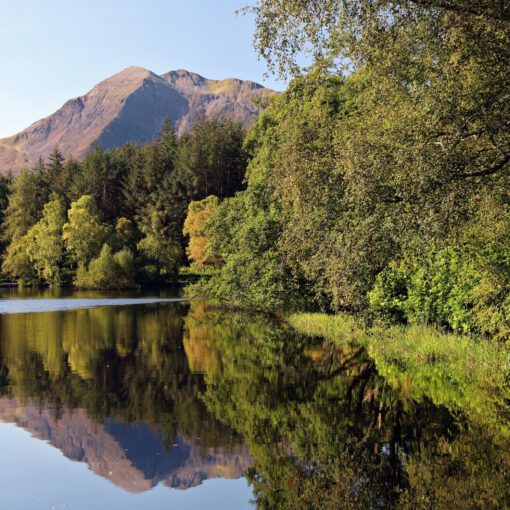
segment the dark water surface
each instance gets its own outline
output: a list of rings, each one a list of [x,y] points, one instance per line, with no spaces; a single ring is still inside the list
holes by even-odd
[[[507,422],[489,424],[463,412],[462,406],[434,406],[434,394],[441,390],[435,382],[428,397],[424,381],[393,382],[390,368],[384,367],[386,378],[364,350],[356,346],[341,348],[296,334],[287,326],[268,318],[207,309],[202,303],[175,301],[179,296],[173,291],[132,294],[67,293],[56,296],[46,291],[36,295],[9,290],[0,292],[0,372],[0,508],[8,510],[43,509],[271,509],[347,509],[394,508],[467,509],[508,508],[510,489],[510,436]],[[413,388],[419,385],[419,399]]]

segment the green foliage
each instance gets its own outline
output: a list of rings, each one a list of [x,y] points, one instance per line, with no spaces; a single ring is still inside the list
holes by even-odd
[[[43,207],[49,197],[44,181],[45,166],[41,160],[36,168],[29,170],[22,170],[17,177],[13,179],[9,196],[2,229],[4,239],[9,242],[16,241],[25,235],[29,228],[35,224],[41,216]]]
[[[414,53],[419,47],[424,54],[430,49],[423,43],[436,43],[438,47],[443,43],[443,50],[448,51],[445,45],[445,33],[452,29],[470,37],[473,44],[481,34],[487,36],[490,29],[505,29],[510,18],[509,8],[504,1],[483,0],[476,2],[464,0],[371,0],[367,2],[363,0],[318,0],[314,2],[304,2],[300,0],[288,0],[284,4],[276,0],[260,0],[247,9],[256,15],[255,47],[267,62],[271,70],[285,76],[289,73],[296,74],[301,70],[298,62],[303,53],[310,57],[303,60],[308,64],[310,59],[325,67],[345,68],[349,66],[361,66],[381,59],[381,52],[384,48],[389,53],[400,49],[399,59],[392,62],[392,71],[403,72],[408,71],[402,64],[415,65]],[[415,36],[415,44],[410,46],[397,38],[410,32]],[[502,47],[480,47],[479,51],[488,53]],[[460,47],[465,43],[460,37],[452,40]],[[387,55],[389,61],[394,55]],[[405,49],[409,53],[405,59]],[[420,31],[425,26],[428,30]]]
[[[97,255],[109,232],[109,227],[101,222],[101,214],[95,202],[92,197],[85,195],[78,200],[72,203],[68,213],[68,221],[63,228],[63,237],[67,248],[72,254],[78,266],[86,267],[93,257]]]
[[[53,199],[44,206],[43,215],[41,219],[37,224],[30,228],[25,237],[26,241],[26,252],[36,273],[41,280],[53,285],[59,285],[61,282],[61,268],[64,257],[64,245],[62,235],[63,228],[65,221],[65,207],[58,197],[52,196]]]
[[[219,256],[223,262],[215,274],[209,279],[191,287],[187,292],[192,296],[206,296],[218,301],[246,306],[258,309],[269,310],[291,303],[295,288],[290,283],[289,273],[279,252],[276,245],[281,222],[278,210],[267,202],[267,193],[264,183],[259,186],[248,186],[248,190],[222,202],[219,206],[214,216],[207,225],[206,234],[210,239],[210,250]]]
[[[40,247],[25,235],[40,219],[51,194],[55,194],[68,212],[68,219],[63,232],[65,255],[54,260],[54,268],[66,282],[73,278],[75,272],[79,269],[81,282],[89,270],[89,263],[97,257],[104,243],[108,242],[114,252],[122,251],[123,247],[130,248],[134,258],[133,272],[129,281],[136,277],[145,282],[160,282],[173,276],[184,259],[185,241],[182,231],[189,204],[193,199],[202,200],[213,190],[222,198],[229,196],[242,187],[246,163],[246,155],[243,148],[244,132],[241,126],[226,120],[217,121],[202,119],[194,132],[178,139],[172,125],[168,120],[164,122],[159,139],[144,146],[130,144],[111,150],[104,150],[99,146],[95,147],[79,162],[69,158],[66,162],[57,148],[52,152],[46,164],[42,159],[30,170],[24,170],[11,180],[0,178],[0,219],[2,226],[0,249],[3,275],[29,282],[49,281],[27,253],[27,245]]]
[[[58,286],[61,282],[61,268],[64,257],[64,247],[62,237],[62,230],[65,220],[65,207],[57,196],[52,196],[52,200],[44,206],[42,218],[36,224],[29,228],[28,232],[22,237],[12,241],[8,248],[2,267],[4,273],[21,281],[39,280],[49,284]]]
[[[415,254],[411,261],[390,264],[377,276],[373,290],[369,293],[370,309],[375,317],[384,321],[439,325],[458,332],[489,335],[496,339],[508,339],[510,335],[510,299],[509,295],[510,281],[510,273],[506,269],[506,248],[502,250],[501,239],[496,229],[485,229],[487,233],[476,232],[476,245],[465,244],[460,248],[449,247],[427,251],[420,256]],[[484,247],[477,245],[484,238]]]
[[[213,121],[204,117],[195,124],[191,135],[185,136],[179,147],[177,159],[179,179],[186,189],[187,196],[194,200],[200,200],[210,195],[215,195],[221,199],[232,195],[242,187],[247,161],[246,155],[243,144],[245,134],[242,125],[228,120]]]
[[[9,200],[9,196],[11,181],[12,180],[4,176],[0,176],[0,225],[3,225],[5,216],[5,213],[8,206]]]
[[[64,203],[66,207],[69,205],[70,199],[70,191],[72,187],[74,174],[77,168],[77,162],[71,159],[66,161],[61,152],[56,147],[49,156],[48,161],[44,168],[44,171],[42,175],[46,188],[58,196]]]
[[[124,248],[120,251],[114,254],[110,246],[105,243],[102,248],[97,258],[92,259],[87,269],[83,266],[78,267],[75,283],[76,287],[83,287],[93,289],[121,289],[134,287],[134,258],[133,254],[128,248]]]
[[[465,331],[480,331],[505,337],[508,259],[507,219],[510,157],[509,92],[510,34],[507,9],[501,3],[472,6],[466,2],[378,0],[373,2],[322,0],[316,3],[293,1],[283,3],[269,0],[254,5],[257,26],[256,44],[263,57],[282,73],[298,71],[297,56],[304,49],[310,50],[315,64],[307,75],[295,78],[285,93],[273,100],[254,127],[247,143],[252,155],[247,194],[256,193],[255,186],[265,186],[265,209],[277,208],[279,216],[273,244],[275,260],[284,261],[287,282],[297,284],[301,295],[311,295],[326,309],[363,311],[371,304],[380,317],[434,323]],[[241,302],[250,291],[241,286],[237,297]],[[498,233],[499,238],[485,243],[486,233]],[[420,263],[406,261],[417,254]],[[240,214],[236,221],[251,221]]]
[[[141,232],[144,237],[138,242],[137,248],[147,261],[146,271],[157,279],[161,278],[162,274],[167,274],[172,275],[176,273],[178,265],[182,256],[182,251],[180,245],[175,241],[165,234],[161,212],[154,208],[150,208],[140,227]]]
[[[135,273],[135,263],[134,256],[132,252],[129,248],[125,247],[119,251],[114,254],[114,260],[118,268],[117,273],[121,283],[123,287],[129,286],[133,286],[133,280]]]
[[[2,271],[5,275],[17,280],[22,284],[32,282],[36,277],[34,268],[27,251],[28,238],[24,236],[8,244],[2,264]]]
[[[133,222],[129,218],[119,217],[115,225],[115,231],[118,237],[121,244],[132,247],[134,244],[136,233],[136,228]]]
[[[195,201],[190,203],[188,209],[188,214],[184,223],[183,234],[189,238],[188,245],[186,251],[188,258],[192,263],[191,265],[192,269],[201,271],[210,266],[214,266],[220,264],[220,259],[211,249],[211,241],[208,234],[208,224],[216,213],[219,203],[218,197],[214,196],[210,196],[200,201]]]
[[[75,200],[84,195],[91,196],[101,211],[104,219],[109,222],[113,222],[123,211],[123,182],[129,172],[129,164],[124,150],[104,151],[97,145],[74,170],[72,182],[69,186],[71,198]]]
[[[480,277],[472,266],[457,250],[448,248],[435,252],[429,252],[425,263],[420,267],[416,267],[411,277],[407,306],[410,321],[420,323],[433,323],[450,327],[456,331],[469,330],[469,324],[463,318],[468,320],[469,316],[470,303],[469,294],[476,285]]]
[[[377,276],[373,290],[369,294],[369,301],[372,312],[380,319],[403,323],[406,319],[406,304],[408,297],[408,274],[403,266],[392,262]]]
[[[297,290],[303,282],[302,274],[306,271],[311,281],[316,269],[307,257],[314,255],[324,247],[317,240],[327,229],[328,215],[319,208],[323,205],[333,211],[338,203],[336,186],[329,191],[324,183],[327,178],[329,155],[311,162],[317,152],[314,146],[306,145],[313,139],[320,148],[330,147],[327,142],[330,138],[328,120],[341,109],[341,94],[338,90],[339,80],[330,79],[322,89],[320,82],[303,80],[292,85],[288,91],[275,99],[259,118],[246,141],[246,148],[251,157],[247,175],[247,189],[222,203],[206,229],[211,241],[211,250],[225,262],[215,276],[191,292],[209,296],[215,299],[265,309],[294,304],[305,299]],[[291,168],[295,170],[289,178],[285,172]]]

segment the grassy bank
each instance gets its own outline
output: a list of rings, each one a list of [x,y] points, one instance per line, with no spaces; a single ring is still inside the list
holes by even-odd
[[[510,432],[507,403],[510,393],[508,378],[510,374],[510,352],[506,346],[485,340],[480,340],[467,336],[448,334],[427,326],[403,326],[364,328],[348,315],[304,314],[294,314],[288,317],[288,322],[298,331],[308,335],[322,337],[339,346],[354,345],[364,346],[376,364],[378,371],[390,385],[400,390],[404,398],[412,400],[430,399],[437,405],[443,405],[453,412],[460,411],[471,417],[481,418]]]

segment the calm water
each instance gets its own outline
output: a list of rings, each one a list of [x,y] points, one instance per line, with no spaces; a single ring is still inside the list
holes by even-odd
[[[459,406],[434,406],[441,384],[410,379],[404,384],[390,376],[398,367],[378,367],[364,350],[354,346],[343,349],[293,333],[287,326],[267,318],[207,309],[203,304],[178,301],[175,291],[140,295],[83,293],[61,294],[2,291],[0,298],[0,470],[0,508],[8,510],[43,509],[238,509],[368,509],[372,508],[497,509],[509,507],[510,481],[510,435],[507,421],[486,423],[482,414],[467,413]],[[504,408],[497,416],[509,415]]]

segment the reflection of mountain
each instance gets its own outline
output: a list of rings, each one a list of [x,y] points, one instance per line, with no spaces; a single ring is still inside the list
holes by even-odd
[[[14,423],[23,428],[39,439],[46,440],[61,451],[67,458],[86,463],[94,473],[109,479],[115,484],[130,492],[139,492],[147,490],[160,483],[172,488],[186,489],[198,485],[206,479],[219,477],[232,479],[241,477],[251,463],[246,446],[236,445],[230,448],[218,447],[200,447],[200,438],[192,438],[179,434],[175,438],[173,445],[166,446],[162,435],[146,424],[140,423],[128,425],[111,420],[101,425],[92,421],[82,408],[71,411],[64,410],[57,420],[49,409],[41,409],[35,404],[21,405],[17,399],[3,398],[0,401],[0,421]]]

